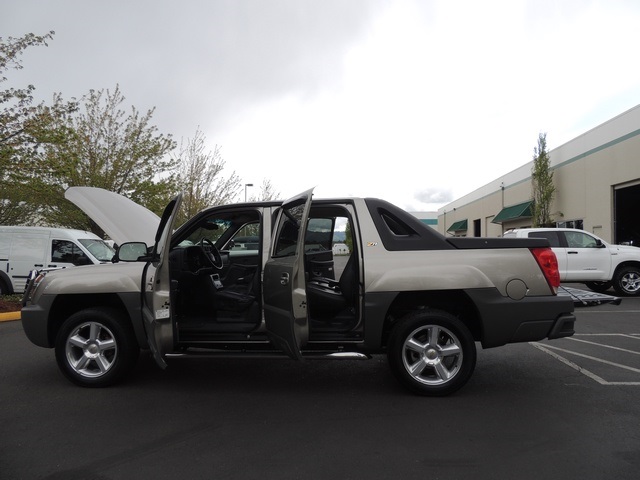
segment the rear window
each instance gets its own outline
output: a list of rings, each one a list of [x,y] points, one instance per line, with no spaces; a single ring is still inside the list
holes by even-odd
[[[559,232],[553,231],[543,231],[539,232],[529,232],[528,237],[531,238],[543,238],[549,241],[551,247],[561,247]]]

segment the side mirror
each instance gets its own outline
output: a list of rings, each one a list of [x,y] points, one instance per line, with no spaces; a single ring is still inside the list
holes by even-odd
[[[117,250],[115,255],[112,261],[116,263],[120,261],[129,262],[135,262],[148,255],[148,249],[147,245],[143,242],[128,242],[122,244]]]
[[[596,247],[599,248],[605,248],[605,246],[601,240],[600,239],[596,239]]]

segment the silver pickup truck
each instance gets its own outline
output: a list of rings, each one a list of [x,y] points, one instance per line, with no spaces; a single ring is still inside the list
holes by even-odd
[[[565,337],[574,334],[574,303],[570,297],[557,295],[560,279],[555,255],[545,239],[446,238],[406,212],[383,200],[367,198],[312,200],[311,189],[285,202],[242,203],[205,209],[174,231],[174,222],[181,197],[172,200],[161,219],[120,195],[98,189],[74,186],[65,195],[84,210],[120,245],[112,263],[35,274],[25,293],[22,321],[27,337],[38,346],[54,349],[59,368],[71,381],[82,386],[97,387],[114,384],[132,370],[141,349],[149,349],[162,368],[176,355],[284,355],[300,360],[309,357],[343,358],[385,353],[395,377],[410,390],[423,395],[447,395],[465,385],[476,365],[476,341],[485,349],[511,343]],[[340,231],[340,250],[334,247]],[[333,253],[349,251],[348,258]]]

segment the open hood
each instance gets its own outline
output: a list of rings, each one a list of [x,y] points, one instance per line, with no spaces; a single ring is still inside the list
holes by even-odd
[[[143,241],[149,246],[154,245],[156,232],[160,223],[160,219],[156,214],[121,195],[104,189],[92,187],[69,187],[65,193],[65,197],[77,206],[85,213],[113,240],[118,244],[135,241]]]

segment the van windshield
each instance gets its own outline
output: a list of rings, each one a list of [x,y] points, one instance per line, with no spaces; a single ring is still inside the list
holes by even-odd
[[[98,261],[103,262],[110,262],[115,254],[115,250],[103,241],[94,239],[79,239],[79,241]]]

